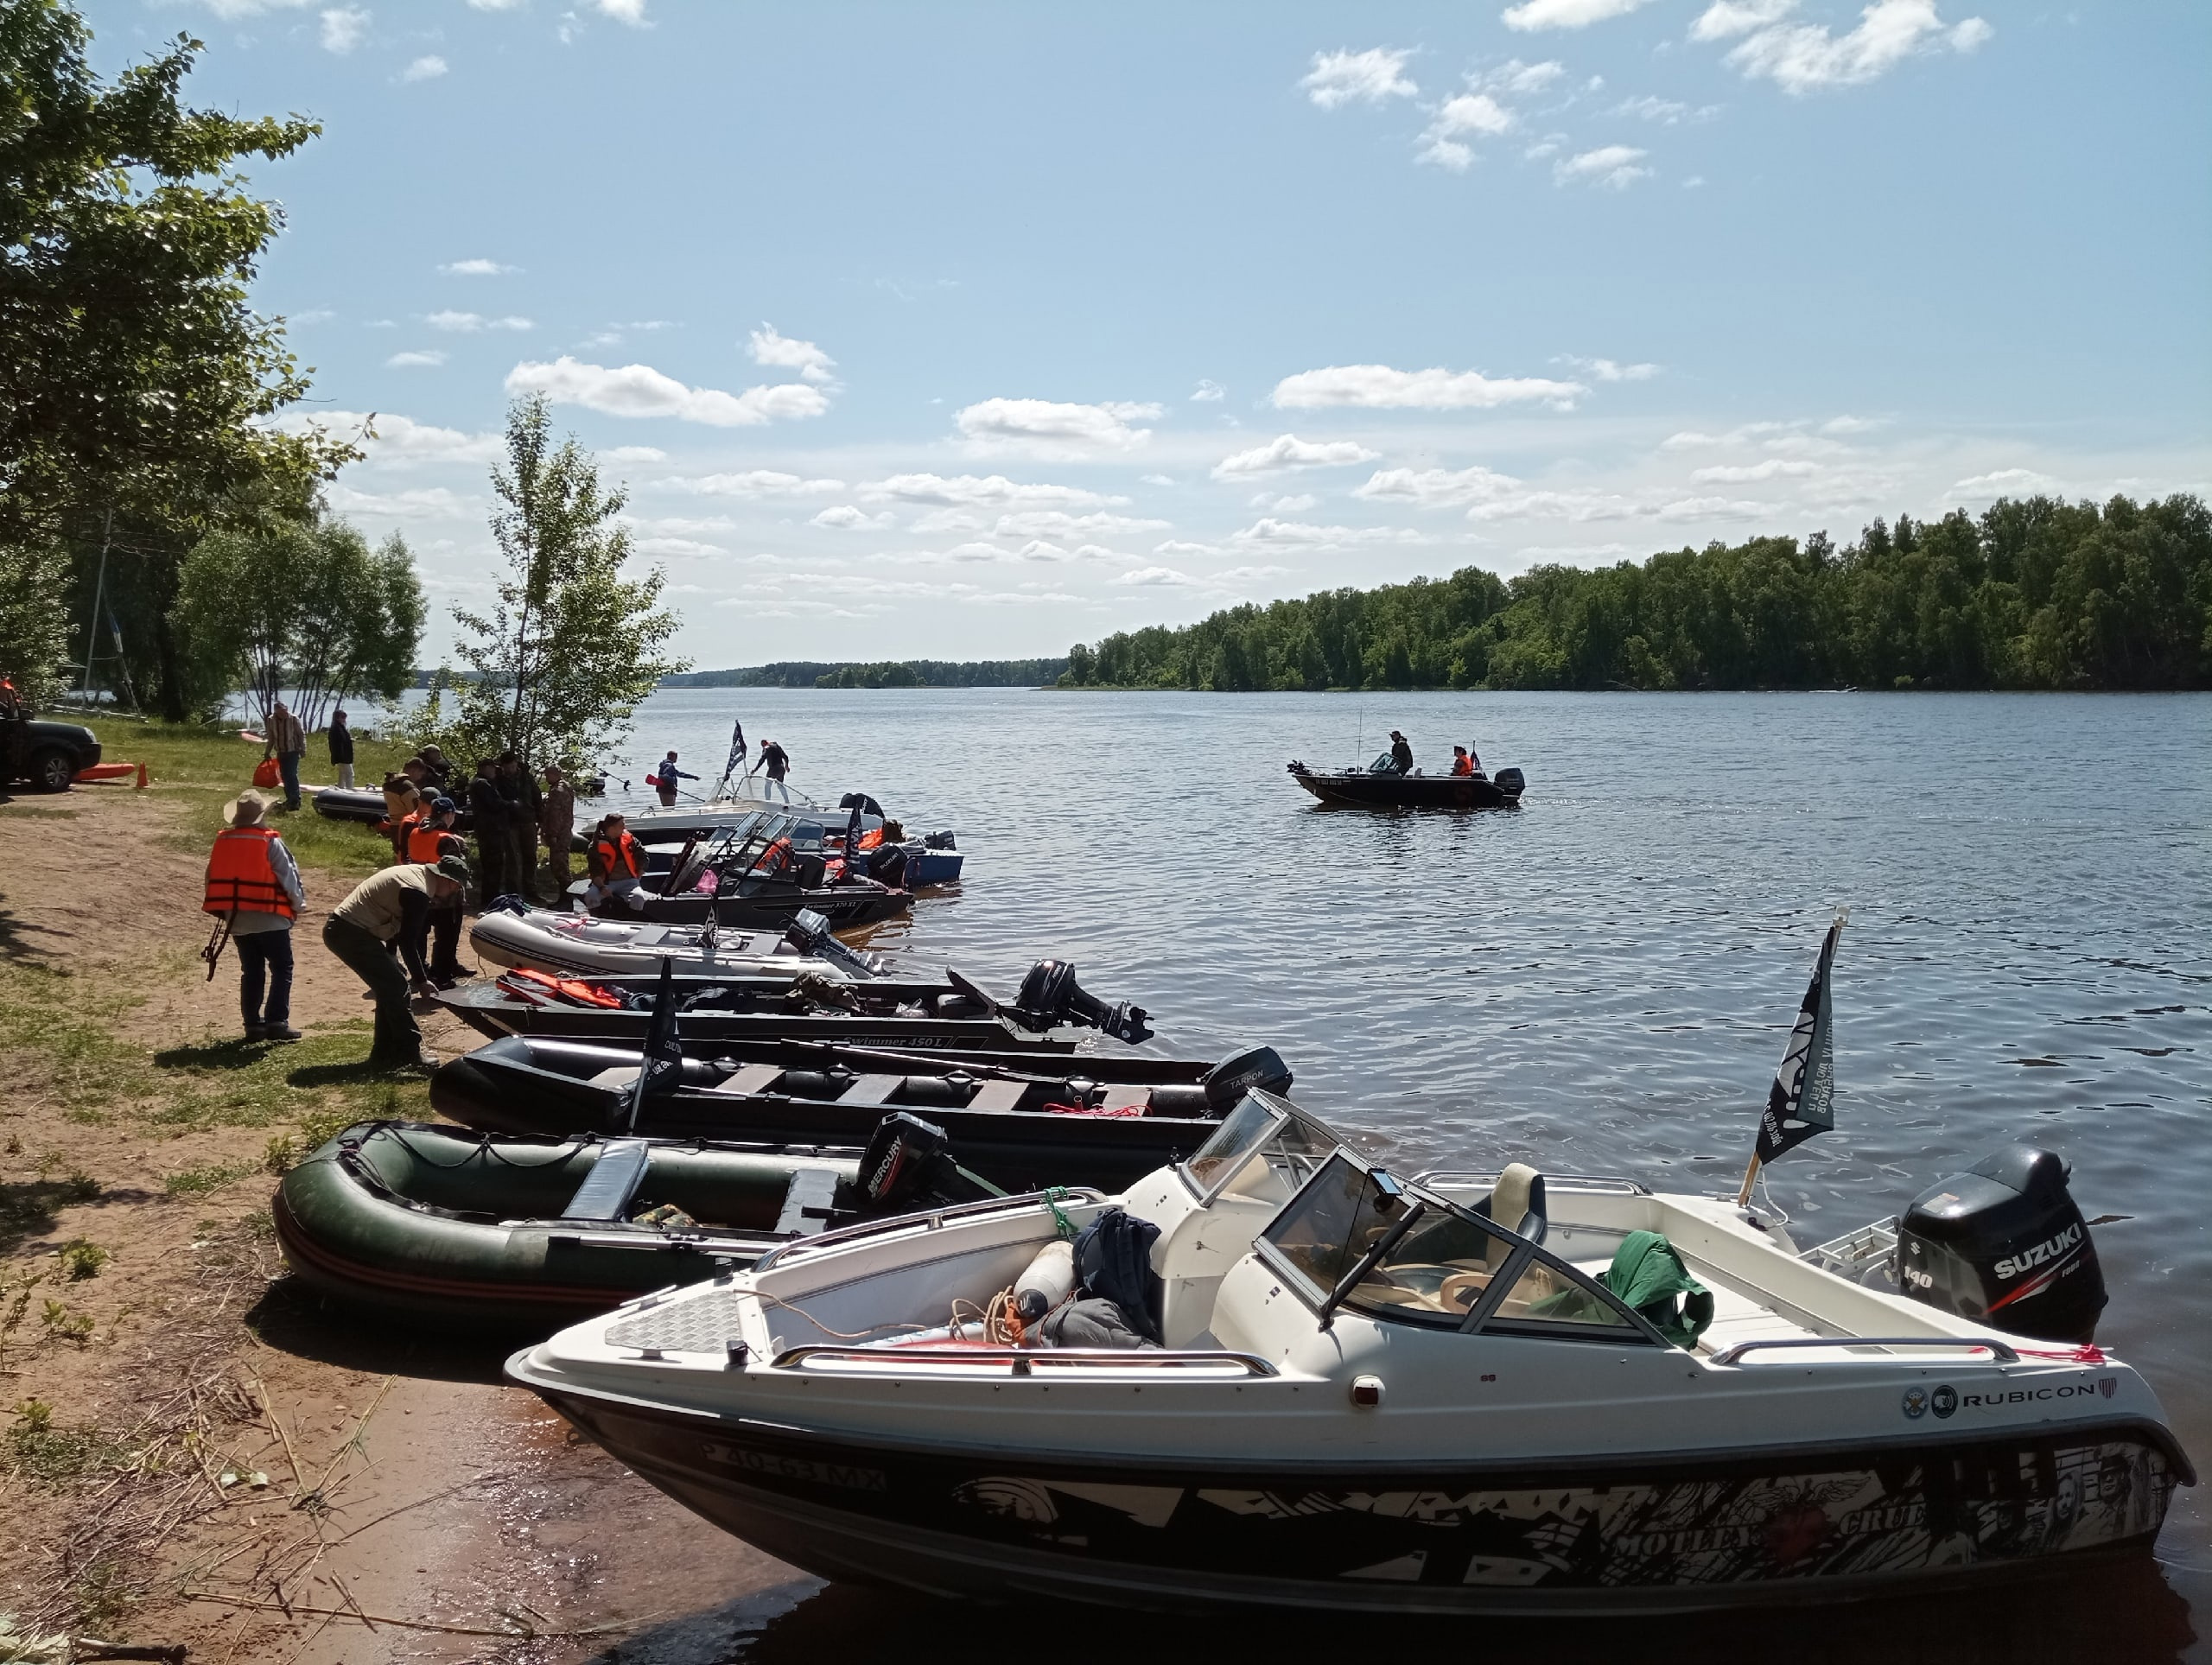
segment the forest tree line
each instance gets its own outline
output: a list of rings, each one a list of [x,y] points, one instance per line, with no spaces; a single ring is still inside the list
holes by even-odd
[[[1824,533],[1687,548],[1595,569],[1544,564],[1507,581],[1478,568],[1364,590],[1348,588],[1217,612],[1191,626],[1141,628],[1073,647],[1060,686],[1240,690],[1358,689],[1724,690],[1834,687],[1962,690],[2169,690],[2212,687],[2212,518],[2200,498],[2179,493],[2161,500],[2066,503],[2050,497],[2000,499],[1978,518],[1957,509],[1938,520],[1876,521],[1840,550]]]
[[[758,687],[848,689],[991,687],[1034,687],[1052,684],[1069,669],[1069,660],[1064,657],[1039,658],[955,662],[925,659],[874,662],[779,662],[764,665],[671,675],[661,679],[663,687]]]

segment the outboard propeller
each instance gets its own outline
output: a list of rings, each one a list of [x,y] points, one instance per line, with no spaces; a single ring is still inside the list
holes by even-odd
[[[799,955],[826,959],[846,968],[859,976],[868,978],[881,975],[889,967],[882,957],[850,948],[836,937],[827,918],[813,909],[800,910],[785,932],[785,942]]]
[[[1128,1001],[1109,1006],[1087,993],[1077,984],[1071,963],[1046,959],[1033,966],[1025,978],[1007,1014],[1023,1026],[1040,1033],[1063,1023],[1087,1025],[1129,1045],[1141,1044],[1153,1037],[1146,1009]]]

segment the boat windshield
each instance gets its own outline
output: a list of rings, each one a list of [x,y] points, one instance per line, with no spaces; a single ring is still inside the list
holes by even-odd
[[[1620,1303],[1592,1279],[1480,1215],[1408,1185],[1338,1149],[1268,1227],[1259,1241],[1271,1263],[1289,1274],[1325,1315],[1339,1304],[1372,1317],[1429,1327],[1643,1343],[1651,1338]]]
[[[1206,1205],[1242,1179],[1240,1189],[1250,1191],[1270,1172],[1281,1178],[1276,1197],[1288,1197],[1305,1184],[1343,1141],[1332,1129],[1287,1100],[1271,1093],[1253,1090],[1233,1109],[1196,1153],[1176,1169],[1196,1200]]]

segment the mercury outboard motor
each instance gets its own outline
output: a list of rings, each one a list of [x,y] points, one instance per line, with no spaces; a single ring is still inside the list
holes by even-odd
[[[849,947],[836,937],[826,917],[813,909],[801,909],[785,934],[784,942],[798,955],[828,960],[865,979],[880,975],[888,969],[887,961]]]
[[[1024,1026],[1041,1033],[1064,1022],[1088,1025],[1129,1045],[1141,1044],[1152,1037],[1147,1010],[1128,1001],[1108,1006],[1078,987],[1071,963],[1046,959],[1034,965],[1021,983],[1009,1014]]]
[[[891,1212],[904,1205],[967,1201],[1004,1193],[958,1166],[950,1153],[948,1134],[940,1128],[906,1112],[892,1112],[880,1120],[864,1150],[854,1188],[857,1207],[867,1212]]]
[[[2097,1255],[2086,1223],[2068,1188],[2069,1166],[2057,1154],[2023,1143],[2001,1147],[1961,1174],[1943,1180],[1915,1199],[1899,1222],[1896,1274],[1901,1294],[2012,1333],[2045,1340],[2088,1343],[2107,1298]]]
[[[1503,795],[1515,798],[1522,795],[1525,790],[1525,779],[1522,772],[1518,767],[1510,766],[1498,770],[1492,778],[1493,783]]]

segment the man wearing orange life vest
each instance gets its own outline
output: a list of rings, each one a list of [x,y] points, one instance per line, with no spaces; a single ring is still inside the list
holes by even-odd
[[[440,795],[430,799],[423,809],[403,820],[397,838],[403,863],[435,865],[447,855],[466,856],[466,841],[453,829],[458,807],[451,798]],[[416,946],[434,984],[442,991],[467,974],[459,964],[456,955],[465,897],[458,893],[433,899],[425,913]]]
[[[1472,774],[1473,767],[1467,748],[1463,746],[1455,745],[1453,748],[1453,759],[1450,774],[1455,777],[1467,777]]]
[[[245,1039],[292,1042],[302,1037],[289,1023],[289,1005],[294,970],[291,928],[305,901],[296,865],[276,831],[261,824],[269,804],[257,792],[247,791],[225,808],[229,827],[217,836],[207,871],[203,912],[227,917],[240,965],[240,997]]]
[[[633,836],[626,831],[625,817],[618,811],[604,817],[591,842],[588,856],[588,884],[584,897],[588,906],[596,907],[607,895],[620,895],[632,907],[642,910],[645,902],[640,892],[644,855]]]

